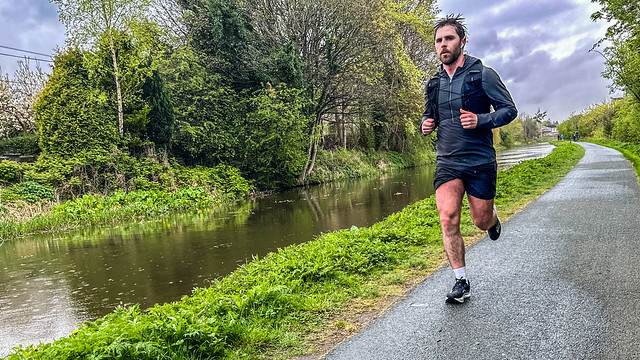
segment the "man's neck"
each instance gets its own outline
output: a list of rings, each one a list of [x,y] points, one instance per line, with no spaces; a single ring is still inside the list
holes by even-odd
[[[459,57],[456,62],[453,63],[448,65],[443,64],[443,67],[449,76],[453,76],[455,72],[458,67],[462,67],[464,64],[465,59],[464,54],[464,53],[459,56]]]

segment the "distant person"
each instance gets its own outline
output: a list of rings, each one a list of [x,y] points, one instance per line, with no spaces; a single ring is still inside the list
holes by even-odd
[[[564,135],[561,135],[561,141],[564,141]]]
[[[462,52],[467,42],[466,27],[461,16],[450,15],[437,22],[434,28],[436,52],[442,65],[436,75],[428,81],[426,92],[426,102],[421,129],[425,136],[437,129],[437,163],[434,185],[436,192],[436,201],[442,227],[444,248],[456,279],[455,285],[445,298],[448,303],[461,303],[470,296],[470,284],[466,274],[465,247],[460,229],[460,223],[463,195],[467,194],[472,219],[477,227],[488,232],[489,237],[495,241],[501,234],[501,224],[494,205],[496,190],[497,167],[492,129],[508,124],[517,117],[517,110],[510,94],[494,69],[485,66],[479,59]]]

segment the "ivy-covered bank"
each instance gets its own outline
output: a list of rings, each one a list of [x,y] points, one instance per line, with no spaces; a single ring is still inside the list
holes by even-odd
[[[369,228],[352,229],[325,234],[308,243],[290,246],[246,264],[230,275],[214,282],[211,287],[198,289],[180,301],[156,306],[146,311],[137,307],[121,308],[97,321],[85,323],[67,337],[48,344],[20,346],[5,359],[71,359],[94,358],[127,359],[203,359],[215,358],[232,359],[289,358],[295,355],[317,351],[310,340],[328,328],[345,325],[345,321],[336,321],[360,300],[377,300],[391,288],[401,286],[433,270],[443,259],[440,229],[434,196],[406,208]],[[499,174],[496,203],[502,215],[508,216],[551,187],[567,173],[584,154],[584,149],[576,144],[563,143],[544,159],[529,160]],[[472,224],[466,206],[462,227],[466,240],[472,240],[480,235]]]

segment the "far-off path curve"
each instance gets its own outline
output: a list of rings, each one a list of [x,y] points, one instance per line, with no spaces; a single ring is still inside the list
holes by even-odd
[[[484,239],[467,249],[467,266],[472,288],[472,297],[462,305],[445,304],[444,297],[454,281],[449,267],[442,268],[410,292],[406,298],[360,333],[346,341],[327,355],[326,359],[372,360],[403,359],[640,359],[640,188],[637,177],[630,163],[618,151],[588,143],[580,143],[586,150],[585,156],[569,174],[554,187],[504,224],[502,237],[496,242]]]

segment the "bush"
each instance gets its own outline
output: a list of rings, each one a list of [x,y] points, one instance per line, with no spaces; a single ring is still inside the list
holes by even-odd
[[[39,138],[37,134],[24,134],[26,135],[21,135],[0,141],[0,154],[11,154],[30,155],[34,156],[39,154],[41,151],[38,145]]]
[[[44,200],[48,200],[52,201],[55,200],[54,190],[51,188],[32,181],[29,181],[17,184],[5,189],[2,193],[2,202],[13,202],[19,200],[24,200],[33,203]]]
[[[20,164],[16,162],[12,161],[5,161],[0,161],[0,182],[11,183],[16,183],[20,181],[23,174],[23,170]]]
[[[34,105],[35,119],[39,133],[39,145],[44,153],[67,159],[72,157],[77,153],[93,149],[111,149],[119,138],[115,110],[109,102],[105,93],[95,88],[89,79],[89,72],[83,61],[83,53],[78,50],[71,49],[56,56],[52,75]]]

